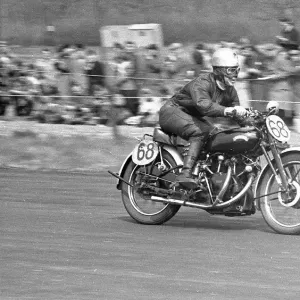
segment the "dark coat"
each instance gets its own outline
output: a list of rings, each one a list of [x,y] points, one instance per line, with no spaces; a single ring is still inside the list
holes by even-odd
[[[92,67],[86,71],[86,75],[89,77],[89,81],[91,85],[98,85],[105,86],[105,65],[102,63],[98,61],[95,61],[92,65]]]
[[[219,117],[224,116],[225,107],[232,107],[236,105],[240,105],[238,96],[237,92],[234,87],[228,87],[224,90],[220,89],[217,84],[215,76],[213,73],[205,73],[196,78],[187,84],[169,100],[178,105],[187,113],[193,116],[198,117],[202,117],[206,116],[211,117]]]

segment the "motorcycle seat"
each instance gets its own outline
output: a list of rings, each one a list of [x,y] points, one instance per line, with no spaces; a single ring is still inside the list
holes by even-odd
[[[169,145],[176,145],[176,135],[170,135],[166,133],[159,127],[155,127],[154,129],[153,136],[153,140],[157,142]]]

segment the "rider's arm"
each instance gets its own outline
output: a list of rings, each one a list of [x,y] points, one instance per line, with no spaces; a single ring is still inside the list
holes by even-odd
[[[195,80],[191,83],[190,88],[190,92],[192,99],[196,104],[196,107],[200,114],[202,116],[217,117],[224,116],[224,113],[225,107],[219,104],[212,101],[211,97],[209,92],[211,88],[211,84],[208,80],[202,79],[201,81]]]
[[[230,99],[232,99],[232,104],[229,106],[240,106],[240,102],[238,94],[235,88],[233,86],[231,93]]]

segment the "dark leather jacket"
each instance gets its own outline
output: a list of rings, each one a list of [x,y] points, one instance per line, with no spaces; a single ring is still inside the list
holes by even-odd
[[[232,107],[238,105],[240,105],[238,95],[234,87],[227,87],[223,91],[217,84],[214,73],[205,73],[196,78],[187,84],[169,100],[179,107],[187,113],[193,116],[200,117],[219,117],[224,116],[224,111],[225,107]]]

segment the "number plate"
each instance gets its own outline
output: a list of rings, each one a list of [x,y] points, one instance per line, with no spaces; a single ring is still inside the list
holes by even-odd
[[[149,141],[145,140],[142,140],[134,149],[132,155],[132,159],[135,164],[140,165],[146,165],[153,161],[156,157],[159,151],[158,147],[156,143],[150,140]]]
[[[272,115],[267,117],[266,122],[268,130],[272,136],[276,139],[281,142],[287,142],[290,138],[290,131],[284,122],[280,117],[275,115]]]

